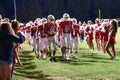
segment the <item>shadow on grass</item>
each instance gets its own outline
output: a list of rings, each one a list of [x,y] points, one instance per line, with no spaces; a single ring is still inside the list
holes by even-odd
[[[20,53],[27,55],[31,54],[33,51],[20,51]]]
[[[111,60],[108,58],[104,58],[106,57],[102,56],[96,54],[94,55],[95,54],[92,54],[88,55],[83,55],[80,57],[85,58],[89,58],[99,60]]]
[[[63,63],[67,63],[71,65],[92,65],[94,63],[98,63],[96,62],[103,63],[110,63],[110,59],[108,58],[106,58],[102,56],[96,55],[98,54],[91,53],[90,54],[82,55],[80,55],[82,56],[76,59],[74,58],[69,59],[71,60],[67,60],[63,61],[62,58],[62,56],[56,56],[56,59],[59,61],[57,62]]]
[[[88,48],[80,48],[77,50],[88,50]]]
[[[23,68],[20,68],[16,66],[15,69],[18,73],[19,72],[20,73],[16,75],[18,76],[22,76],[28,78],[38,79],[41,78],[46,77],[50,77],[48,75],[44,75],[42,71],[38,71],[38,69],[36,72],[36,68],[37,66],[33,60],[36,58],[30,54],[32,52],[28,51],[21,51],[23,52],[20,52],[24,54],[20,54],[20,58],[22,63],[23,63]]]
[[[110,58],[107,58],[103,56],[99,55],[95,53],[96,54],[92,53],[88,55],[82,55],[81,58],[91,59],[93,59],[89,61],[93,62],[94,61],[104,63],[110,63],[111,59],[110,61]]]
[[[75,58],[68,60],[62,60],[62,57],[60,56],[56,56],[57,61],[61,63],[65,63],[66,65],[66,63],[72,65],[91,65],[91,63],[82,61],[79,59],[73,59]]]
[[[116,56],[120,56],[120,53],[119,55],[120,51],[117,51],[116,54]]]
[[[48,75],[44,75],[42,71],[28,71],[30,72],[26,71],[20,71],[20,74],[17,74],[17,76],[22,76],[28,78],[37,79],[46,77],[50,77]]]

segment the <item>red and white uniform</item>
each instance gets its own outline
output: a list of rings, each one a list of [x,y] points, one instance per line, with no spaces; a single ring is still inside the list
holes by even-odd
[[[108,32],[104,32],[104,33],[103,37],[104,35],[104,41],[107,42],[108,42]]]
[[[19,31],[21,31],[21,32],[25,33],[24,26],[20,26]]]
[[[98,21],[96,22],[97,26],[101,26],[101,23]]]
[[[40,36],[40,40],[39,47],[40,45],[40,50],[47,49],[48,49],[48,43],[47,36],[45,32],[45,29],[43,25],[39,25],[38,28],[38,33],[39,35],[37,36]]]
[[[38,37],[36,35],[37,31],[37,27],[35,26],[34,25],[31,29],[31,36]]]
[[[45,31],[47,36],[48,42],[48,46],[51,47],[52,43],[55,51],[56,51],[56,46],[55,37],[57,29],[57,24],[55,23],[46,23],[44,26]]]
[[[37,27],[36,26],[32,26],[31,31],[31,44],[34,45],[38,43],[36,43],[37,41]]]
[[[63,33],[66,34],[70,34],[72,30],[72,25],[73,25],[72,21],[64,21],[59,24],[62,29],[63,29]]]
[[[79,33],[80,35],[79,29],[79,25],[75,24],[77,25],[73,25],[72,31],[71,36],[72,34],[72,38],[74,38],[78,36]]]
[[[95,30],[95,39],[99,39],[100,37],[100,30]]]
[[[40,38],[46,38],[47,36],[45,32],[45,29],[43,25],[39,25],[41,26],[38,26],[38,31],[40,34],[39,33]]]
[[[61,32],[60,33],[62,34],[63,38],[61,43],[63,43],[60,45],[65,46],[69,48],[71,44],[71,35],[73,24],[73,22],[71,21],[63,21],[61,22],[60,22],[59,26],[60,24],[60,28]]]
[[[56,33],[57,27],[58,26],[54,23],[47,23],[44,25],[45,29],[46,34],[47,32],[47,37],[54,37]]]
[[[25,27],[26,37],[27,39],[31,39],[31,26],[27,26]]]
[[[110,25],[104,27],[105,29],[104,36],[103,34],[104,38],[104,41],[107,42],[108,42],[109,31]]]
[[[104,32],[102,31],[100,31],[100,35],[99,40],[102,41],[103,41],[104,37]]]
[[[94,30],[92,26],[90,25],[89,24],[86,28],[86,33],[87,37],[85,37],[89,40],[93,40],[93,32]]]
[[[73,48],[73,44],[76,50],[77,53],[78,51],[78,35],[80,35],[79,29],[79,25],[75,24],[74,23],[72,30],[71,37],[72,35],[72,41],[71,45]]]
[[[101,25],[101,24],[98,20],[95,25],[95,39],[99,39],[100,37],[100,32],[99,28]]]

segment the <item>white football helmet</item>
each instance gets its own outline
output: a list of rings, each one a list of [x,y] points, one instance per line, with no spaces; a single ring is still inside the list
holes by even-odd
[[[26,26],[30,26],[30,25],[29,21],[27,24],[26,22]]]
[[[33,21],[29,21],[29,25],[31,26],[34,25]]]
[[[52,15],[48,15],[47,20],[49,21],[47,22],[51,22],[55,21],[55,17]]]
[[[47,21],[47,19],[45,18],[43,18],[41,19],[42,23],[46,23]]]
[[[78,24],[81,26],[82,24],[82,22],[80,20]]]
[[[40,25],[41,23],[41,18],[36,18],[34,22],[35,25]]]
[[[87,23],[91,25],[92,23],[92,21],[90,19]]]
[[[64,13],[63,16],[64,19],[69,18],[70,18],[70,15],[68,13]]]

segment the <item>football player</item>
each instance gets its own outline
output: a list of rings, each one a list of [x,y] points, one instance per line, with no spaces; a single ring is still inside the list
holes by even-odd
[[[49,52],[50,59],[51,63],[52,61],[56,62],[55,56],[57,48],[56,47],[55,37],[57,29],[57,24],[55,22],[55,17],[52,15],[48,15],[47,20],[47,22],[44,26],[46,35],[47,35],[48,42]],[[53,51],[52,49],[53,47]]]
[[[73,24],[72,20],[70,20],[70,18],[69,14],[65,13],[64,15],[63,13],[63,20],[60,22],[59,27],[60,31],[59,29],[59,42],[60,40],[60,35],[62,35],[62,39],[63,37],[61,47],[62,54],[62,58],[63,60],[66,59],[64,60],[69,59],[70,50],[71,42],[71,35]]]

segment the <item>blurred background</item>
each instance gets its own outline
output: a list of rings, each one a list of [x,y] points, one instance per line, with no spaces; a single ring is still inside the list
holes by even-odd
[[[22,22],[27,22],[31,20],[35,20],[38,17],[42,18],[43,17],[47,17],[49,14],[53,14],[56,18],[56,19],[61,18],[64,13],[69,13],[71,17],[74,17],[81,21],[94,20],[98,17],[99,17],[99,11],[100,9],[101,18],[107,18],[111,19],[116,18],[120,18],[120,0],[16,0],[16,5],[17,19]],[[0,0],[0,14],[4,17],[12,19],[14,19],[14,0]]]

